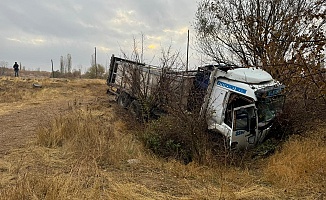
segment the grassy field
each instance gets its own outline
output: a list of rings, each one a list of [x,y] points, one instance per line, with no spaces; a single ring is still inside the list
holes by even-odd
[[[29,114],[23,110],[33,109],[40,113],[53,112],[53,116],[46,119],[39,118],[26,145],[17,147],[16,143],[12,143],[12,148],[0,156],[0,199],[12,200],[21,199],[172,199],[180,200],[195,199],[326,199],[326,120],[317,122],[318,127],[303,134],[305,137],[297,135],[292,136],[278,148],[276,152],[268,157],[244,158],[239,166],[212,161],[207,166],[192,162],[186,165],[176,160],[160,158],[144,147],[141,141],[135,136],[142,131],[142,126],[130,120],[126,111],[117,107],[112,96],[106,96],[106,86],[104,80],[32,79],[1,77],[0,82],[0,121],[11,117],[12,113]],[[17,134],[24,135],[24,127],[12,130]],[[11,144],[9,138],[1,133],[2,142]],[[33,83],[39,83],[43,88],[33,88]]]

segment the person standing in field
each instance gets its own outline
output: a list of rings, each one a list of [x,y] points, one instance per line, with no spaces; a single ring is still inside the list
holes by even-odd
[[[16,61],[15,64],[13,66],[15,73],[15,77],[18,77],[19,75],[19,66]]]

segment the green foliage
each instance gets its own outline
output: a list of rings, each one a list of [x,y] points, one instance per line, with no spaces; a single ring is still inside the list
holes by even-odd
[[[98,66],[94,65],[88,69],[86,73],[83,76],[83,77],[92,79],[97,78],[106,78],[105,73],[105,69],[102,65],[98,64],[96,65]]]
[[[142,139],[147,147],[152,150],[156,154],[165,158],[173,158],[185,161],[186,162],[193,157],[191,150],[191,141],[184,132],[186,128],[183,126],[178,126],[177,119],[170,116],[165,116],[157,120],[150,122],[147,126],[142,136]]]
[[[170,114],[162,117],[157,120],[152,121],[147,124],[144,131],[141,135],[142,140],[148,148],[152,150],[156,154],[165,158],[172,158],[176,159],[181,160],[186,163],[190,162],[194,160],[200,163],[204,163],[206,152],[209,146],[208,139],[205,122],[198,120],[194,115],[188,114],[185,118],[185,115],[179,113],[179,115]]]

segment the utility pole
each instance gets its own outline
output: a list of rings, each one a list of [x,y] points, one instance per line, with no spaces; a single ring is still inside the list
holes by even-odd
[[[53,60],[51,58],[52,70],[52,78],[54,78],[54,73],[53,64]]]
[[[95,48],[95,78],[97,78],[97,69],[96,56],[96,46]]]
[[[188,64],[189,60],[188,62],[189,52],[189,30],[188,28],[187,41],[187,50],[186,63],[186,72],[188,72]]]
[[[107,73],[107,69],[108,61],[106,58],[106,64],[105,73]]]
[[[144,39],[144,35],[142,32],[142,43],[141,56],[141,63],[143,63],[143,47]]]

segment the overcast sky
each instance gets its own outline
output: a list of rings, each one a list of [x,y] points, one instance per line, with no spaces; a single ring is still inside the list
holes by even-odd
[[[195,36],[192,27],[197,5],[196,1],[180,0],[76,0],[0,0],[0,61],[8,62],[8,67],[12,67],[15,61],[20,62],[27,69],[38,69],[51,71],[51,58],[54,62],[54,69],[58,70],[61,56],[71,55],[73,68],[83,67],[83,71],[89,67],[96,47],[97,51],[97,63],[104,65],[112,54],[121,55],[121,49],[130,55],[133,45],[133,37],[138,41],[138,46],[141,47],[141,39],[143,33],[144,60],[156,65],[162,48],[171,45],[174,50],[180,50],[186,56],[187,30],[190,29],[191,42]],[[190,49],[190,66],[195,66],[195,52]]]

